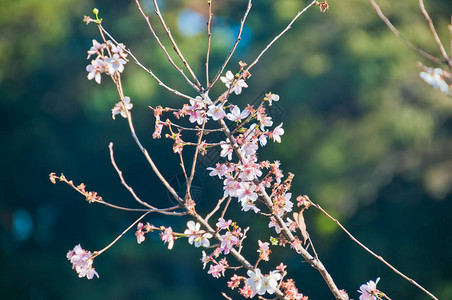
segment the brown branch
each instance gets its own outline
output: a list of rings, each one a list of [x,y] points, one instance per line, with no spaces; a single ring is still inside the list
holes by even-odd
[[[125,230],[116,238],[108,245],[101,250],[97,251],[96,251],[92,254],[91,258],[94,258],[98,256],[108,249],[113,245],[127,232],[133,227],[142,219],[148,214],[152,211],[148,211],[140,217]]]
[[[209,91],[211,88],[216,82],[220,77],[225,68],[232,56],[235,51],[238,44],[241,39],[241,36],[245,21],[247,17],[252,6],[252,0],[249,0],[248,3],[247,8],[241,20],[239,31],[238,35],[232,49],[231,50],[220,69],[217,73],[211,83],[207,88],[206,91]]]
[[[211,35],[212,37],[211,29],[212,15],[213,17],[212,8],[212,0],[209,0],[207,1],[208,5],[208,11],[209,15],[207,25],[207,31],[208,37],[207,46],[206,61],[205,65],[206,75],[206,85],[208,88],[209,84],[209,62],[211,43]]]
[[[190,100],[195,100],[195,99],[176,90],[172,88],[171,88],[161,81],[151,70],[147,68],[135,57],[130,49],[125,49],[125,52],[131,56],[136,64],[148,73],[157,81],[159,85],[163,87],[169,91],[179,96],[186,98]],[[98,24],[102,37],[104,32],[114,43],[118,44],[118,42],[99,24]],[[107,50],[109,51],[108,47]],[[105,42],[105,37],[104,40]]]
[[[135,142],[143,154],[150,165],[152,169],[156,175],[171,194],[174,198],[179,204],[183,204],[184,200],[179,197],[179,196],[172,186],[168,182],[164,176],[161,173],[150,156],[146,148],[142,146],[142,145],[136,134],[133,123],[131,114],[126,108],[127,119],[129,126],[130,131],[133,138]],[[122,90],[122,85],[119,76],[116,86],[122,102],[124,98],[124,94]]]
[[[290,29],[292,25],[303,13],[317,2],[318,1],[314,0],[309,4],[302,10],[297,13],[296,15],[284,30],[274,38],[273,39],[261,52],[257,57],[247,68],[244,73],[247,74],[250,69],[256,64],[267,50],[284,34]]]
[[[375,253],[368,248],[353,236],[340,222],[327,213],[324,209],[319,206],[321,205],[316,204],[311,201],[310,202],[311,204],[318,209],[326,216],[329,218],[339,226],[351,239],[366,251],[386,265],[397,274],[399,275],[420,289],[433,299],[439,300],[435,297],[435,296],[416,282],[412,279],[408,277],[401,272],[390,264],[384,259],[380,256]]]
[[[419,5],[422,13],[427,22],[435,41],[443,57],[449,66],[452,67],[452,61],[449,56],[448,56],[442,43],[437,33],[432,20],[431,19],[426,9],[425,8],[423,0],[419,0]]]
[[[436,57],[426,52],[412,43],[401,34],[393,25],[389,20],[383,13],[380,8],[374,0],[369,0],[372,6],[380,18],[390,30],[408,46],[420,55],[436,63],[441,64],[444,62],[442,61]]]
[[[317,257],[313,257],[307,250],[302,247],[300,247],[295,251],[299,254],[314,268],[320,273],[324,280],[336,299],[345,300],[345,299],[341,292],[340,292],[333,279],[324,266],[321,261]],[[230,144],[232,146],[240,161],[244,161],[244,157],[240,150],[236,141],[234,137],[225,123],[224,120],[218,120],[223,129],[226,136],[229,138]],[[294,236],[280,216],[277,214],[272,213],[276,221],[289,242],[293,242],[296,238]],[[262,199],[268,208],[269,206],[270,210],[272,206],[272,201],[265,189],[265,186],[263,185],[256,179],[254,183],[258,186]]]
[[[142,200],[137,196],[132,187],[129,186],[124,179],[122,172],[118,167],[114,158],[113,145],[112,141],[111,143],[110,141],[109,147],[111,162],[119,177],[121,182],[125,187],[131,194],[137,202],[144,206],[150,208],[145,211],[148,211],[150,209],[154,212],[158,212],[163,214],[172,215],[183,215],[187,213],[173,212],[172,211],[174,210],[181,207],[182,206],[178,205],[171,207],[163,209],[160,209],[153,206]]]
[[[139,2],[139,0],[135,0],[136,3],[140,12],[146,21],[148,25],[149,30],[150,30],[157,42],[164,52],[167,58],[170,62],[179,72],[184,78],[189,85],[193,87],[196,91],[200,92],[199,86],[195,85],[184,73],[183,70],[178,67],[169,54],[165,47],[161,42],[158,36],[154,30],[150,22],[149,18],[144,12]]]
[[[178,47],[172,35],[170,30],[166,24],[161,14],[156,0],[152,1],[154,2],[155,11],[167,35],[170,40],[173,47],[173,49],[177,54],[188,71],[192,77],[196,86],[192,86],[199,92],[203,90],[202,86],[195,75],[190,66],[184,57],[182,53]]]

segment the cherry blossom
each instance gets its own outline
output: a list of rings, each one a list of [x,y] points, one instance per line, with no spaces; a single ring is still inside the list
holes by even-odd
[[[213,238],[211,233],[207,233],[203,230],[200,229],[200,223],[195,223],[195,222],[191,220],[187,222],[187,224],[188,229],[184,230],[184,234],[189,237],[189,243],[192,244],[194,243],[195,247],[199,247],[201,246],[206,247],[210,246],[210,243],[209,238]]]
[[[225,234],[220,236],[221,242],[220,249],[225,255],[229,254],[230,250],[233,246],[238,244],[240,242],[239,241],[238,237],[234,235],[229,231],[228,230]]]
[[[249,116],[250,112],[250,111],[246,109],[241,112],[239,107],[234,105],[230,110],[231,112],[226,115],[227,118],[231,121],[237,122]]]
[[[131,110],[134,104],[130,103],[130,98],[126,96],[126,97],[123,98],[123,101],[121,101],[115,104],[115,106],[112,110],[112,118],[115,119],[115,116],[119,114],[124,118],[127,118],[127,110]]]
[[[106,56],[105,61],[108,65],[108,72],[111,76],[112,75],[117,71],[121,73],[124,71],[124,66],[126,63],[127,62],[123,59],[121,57],[118,53],[116,53],[112,55],[114,56],[112,57],[107,57]]]
[[[449,77],[452,75],[451,74],[439,68],[429,68],[426,72],[422,72],[421,71],[420,76],[425,82],[444,93],[452,96],[452,87],[445,81],[444,77]]]
[[[248,270],[246,274],[250,277],[246,280],[246,285],[247,285],[251,288],[253,292],[253,296],[261,291],[262,291],[263,280],[263,276],[260,269],[256,268],[253,272],[253,270]],[[259,294],[261,295],[265,293],[266,292]]]
[[[86,70],[88,73],[87,77],[90,81],[94,78],[97,83],[100,84],[101,82],[101,74],[104,73],[105,67],[105,61],[101,58],[95,58],[97,59],[91,61],[91,64],[86,67]]]
[[[375,282],[373,281],[369,281],[365,284],[363,284],[360,286],[360,290],[357,291],[362,294],[360,296],[359,299],[362,300],[377,300],[378,294],[379,292],[376,286],[378,283],[380,279],[381,278],[377,278]]]
[[[224,192],[224,197],[231,196],[236,197],[238,192],[238,191],[241,187],[239,182],[230,177],[229,177],[224,180],[224,188],[223,186]]]
[[[145,232],[142,231],[143,227],[144,227],[143,223],[139,222],[137,226],[137,230],[135,234],[137,239],[137,243],[140,244],[145,240]]]
[[[272,105],[272,101],[279,101],[280,98],[279,95],[270,93],[267,93],[264,98],[264,100],[268,101],[270,107]]]
[[[234,84],[235,78],[235,77],[231,71],[227,71],[224,77],[220,77],[220,80],[225,84],[227,88],[229,88],[237,95],[238,95],[242,92],[242,88],[247,88],[248,86],[244,80],[243,79],[237,80]]]
[[[200,125],[205,121],[207,120],[206,114],[205,110],[206,106],[201,97],[197,96],[194,100],[190,100],[190,104],[192,105],[187,107],[186,110],[189,115],[189,120],[192,124],[196,122],[199,126]]]
[[[175,238],[171,227],[169,227],[164,230],[164,231],[160,233],[160,236],[162,240],[164,243],[168,243],[168,249],[170,250],[173,248],[174,244],[174,242]]]
[[[97,54],[99,55],[102,53],[99,51],[106,48],[106,44],[101,44],[94,39],[92,41],[93,45],[88,52],[87,60],[88,59],[92,56],[91,55]]]
[[[276,142],[281,143],[281,137],[284,133],[284,129],[282,127],[283,123],[282,123],[276,127],[273,131],[269,133],[269,137],[273,139]]]
[[[219,218],[217,223],[216,224],[217,228],[222,229],[227,229],[232,222],[232,220],[225,221],[225,219],[223,218]]]
[[[220,145],[222,149],[220,155],[222,157],[226,157],[227,155],[228,160],[232,160],[233,148],[230,144],[229,139],[226,139],[226,142]]]
[[[80,244],[79,244],[74,247],[74,249],[69,251],[67,255],[68,260],[72,263],[73,267],[72,268],[76,270],[80,278],[85,277],[92,279],[95,275],[99,278],[98,274],[92,266],[93,260],[91,256],[91,252],[83,249]]]
[[[211,117],[212,117],[212,119],[216,121],[223,118],[226,114],[223,109],[223,105],[221,103],[215,106],[213,104],[208,107],[207,115]]]
[[[260,259],[265,260],[263,261],[268,261],[269,259],[269,255],[271,251],[270,251],[269,247],[269,243],[267,242],[262,242],[259,240],[258,239],[259,248],[257,252],[261,253],[259,255]]]
[[[276,271],[271,271],[268,275],[264,276],[261,289],[258,293],[263,295],[266,291],[268,294],[274,294],[278,287],[278,282],[282,277],[280,273]],[[261,292],[264,291],[263,293]]]
[[[248,182],[240,182],[240,187],[237,191],[237,195],[239,199],[240,202],[244,203],[248,201],[248,200],[253,201],[253,202],[257,200],[258,196],[256,192],[255,193],[256,187],[257,186],[252,183]]]
[[[228,266],[226,259],[222,259],[219,264],[214,265],[210,265],[210,270],[209,268],[208,274],[211,274],[213,277],[218,278],[222,276],[224,276],[225,271]]]

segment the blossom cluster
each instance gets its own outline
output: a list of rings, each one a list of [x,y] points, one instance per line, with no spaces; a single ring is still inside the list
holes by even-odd
[[[376,287],[380,279],[381,278],[377,278],[375,282],[373,281],[369,281],[365,284],[360,285],[360,290],[357,291],[361,294],[359,298],[361,300],[374,300],[381,299],[379,296],[380,292]]]
[[[452,83],[451,85],[452,78],[452,74],[439,68],[428,68],[426,71],[420,72],[420,76],[424,81],[447,95],[452,96]]]
[[[73,250],[70,250],[67,254],[68,259],[72,264],[72,268],[76,270],[80,278],[85,277],[92,279],[95,275],[99,278],[98,274],[92,266],[93,262],[93,259],[90,251],[83,250],[80,244],[75,246]]]
[[[88,51],[88,60],[92,55],[96,55],[96,59],[91,60],[91,64],[86,67],[86,71],[88,72],[88,79],[91,80],[94,78],[99,85],[101,82],[101,74],[104,73],[112,77],[116,72],[122,73],[124,70],[124,66],[127,62],[126,58],[127,56],[126,49],[123,43],[116,44],[109,40],[105,43],[100,43],[93,39],[92,43],[93,43],[92,47]]]
[[[229,266],[228,262],[225,257],[220,260],[218,259],[220,254],[227,255],[230,253],[233,247],[237,247],[241,244],[243,240],[244,234],[241,228],[235,223],[230,220],[226,221],[224,218],[220,218],[216,224],[218,234],[219,244],[216,245],[214,251],[208,256],[204,250],[202,257],[203,268],[205,268],[209,262],[210,264],[208,274],[210,274],[216,278],[223,276],[225,271]]]

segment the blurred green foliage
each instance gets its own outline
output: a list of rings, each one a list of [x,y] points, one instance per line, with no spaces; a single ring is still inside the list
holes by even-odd
[[[114,141],[117,161],[128,181],[143,198],[162,206],[168,204],[168,196],[140,155],[122,119],[112,121],[110,110],[118,99],[113,85],[104,76],[102,86],[86,79],[86,53],[93,39],[100,40],[96,27],[82,24],[83,15],[90,15],[93,7],[99,8],[104,27],[128,47],[167,84],[187,93],[194,94],[169,63],[149,32],[133,1],[3,0],[0,4],[0,104],[4,113],[1,122],[0,166],[4,173],[0,190],[0,261],[1,271],[0,296],[4,299],[220,299],[219,291],[228,292],[224,280],[216,280],[200,269],[200,252],[179,240],[172,251],[168,251],[155,234],[140,246],[136,244],[132,232],[94,263],[101,276],[99,280],[78,279],[64,255],[77,243],[90,250],[100,250],[133,221],[136,216],[85,203],[75,192],[62,185],[52,186],[47,178],[50,172],[62,172],[77,183],[83,182],[111,202],[132,207],[132,199],[121,186],[109,160],[107,144]],[[330,9],[322,15],[315,7],[301,17],[253,69],[248,89],[233,101],[244,105],[268,91],[280,94],[276,122],[284,122],[283,144],[269,145],[261,155],[262,159],[281,159],[283,171],[296,173],[292,192],[296,194],[307,194],[333,214],[363,242],[443,300],[452,294],[451,260],[452,236],[449,212],[452,208],[452,100],[423,83],[418,75],[417,60],[430,64],[411,51],[384,26],[367,1],[330,1]],[[339,285],[356,298],[359,284],[382,277],[379,287],[394,299],[425,299],[424,295],[355,245],[330,221],[311,209],[306,218],[319,254]],[[181,100],[162,88],[134,64],[128,63],[124,76],[125,89],[135,105],[133,111],[138,134],[170,179],[180,173],[169,142],[152,140],[153,118],[148,105],[182,106]],[[237,54],[230,62],[229,69],[238,70],[238,61],[250,62],[307,2],[296,0],[261,0],[254,3]],[[206,42],[206,34],[185,35],[179,17],[187,11],[207,16],[206,1],[162,1],[162,12],[186,58],[203,82]],[[214,1],[214,20],[210,69],[213,76],[232,45],[246,1]],[[380,5],[386,14],[406,37],[429,52],[439,55],[416,1],[382,1]],[[283,249],[274,249],[274,263],[279,265],[278,254],[286,262],[301,291],[314,299],[330,299],[329,292],[316,272]],[[452,9],[452,1],[433,0],[425,3],[446,46],[450,39],[447,27]],[[265,239],[273,232],[258,218],[241,219],[243,226],[253,225],[249,239]],[[221,192],[221,186],[200,174],[205,190],[199,210],[209,210],[214,200],[206,196]],[[155,225],[169,225],[181,232],[187,220],[153,216],[148,220]],[[167,49],[171,49],[153,13],[152,1],[142,1]],[[222,91],[219,87],[212,91],[211,97]],[[257,256],[251,244],[249,256]]]

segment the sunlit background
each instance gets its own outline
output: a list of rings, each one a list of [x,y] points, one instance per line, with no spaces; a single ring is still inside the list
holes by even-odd
[[[107,201],[121,205],[138,206],[122,186],[110,162],[107,144],[114,142],[117,162],[128,182],[145,201],[162,206],[172,203],[133,141],[123,118],[111,119],[111,108],[119,100],[114,85],[104,76],[101,85],[86,79],[86,56],[93,39],[101,40],[95,24],[85,25],[81,20],[97,6],[106,29],[127,46],[168,85],[195,96],[194,92],[171,66],[153,38],[133,1],[79,0],[8,0],[0,2],[0,99],[1,103],[0,190],[0,299],[221,299],[222,290],[237,300],[239,294],[227,288],[225,279],[215,279],[202,269],[200,250],[188,246],[187,240],[178,240],[170,252],[155,233],[139,246],[132,231],[93,263],[101,279],[79,279],[66,258],[66,252],[77,244],[92,251],[102,249],[139,216],[88,203],[76,192],[63,184],[52,185],[47,177],[50,172],[63,173],[77,184],[84,182],[89,190],[95,190]],[[410,50],[386,28],[366,0],[329,1],[330,8],[324,15],[314,6],[265,54],[247,82],[249,86],[240,96],[233,96],[230,100],[245,107],[269,91],[280,95],[281,99],[272,111],[276,124],[284,122],[285,135],[281,144],[269,143],[260,158],[281,161],[283,171],[295,173],[292,191],[295,195],[306,194],[340,220],[357,238],[441,299],[452,298],[452,230],[450,213],[452,209],[452,99],[426,85],[419,77],[418,61],[436,67]],[[378,287],[394,299],[427,299],[424,294],[357,246],[333,222],[311,208],[306,215],[306,222],[319,255],[340,288],[346,289],[352,298],[357,299],[360,284],[381,277]],[[184,100],[162,88],[135,64],[129,62],[123,76],[126,92],[134,104],[133,112],[138,134],[166,177],[176,184],[181,173],[170,141],[152,139],[154,120],[149,105],[182,106]],[[265,46],[309,2],[296,0],[260,0],[254,2],[235,55],[227,68],[237,72],[239,60],[250,63]],[[205,82],[207,0],[160,0],[160,8],[183,53],[200,79]],[[233,45],[246,4],[245,0],[212,0],[214,12],[212,32],[211,77],[215,74]],[[416,1],[381,1],[381,8],[408,39],[436,56],[440,55]],[[274,248],[270,263],[262,263],[262,268],[269,270],[284,261],[299,290],[313,299],[332,299],[331,295],[318,273],[287,249]],[[250,227],[247,255],[253,261],[256,257],[257,239],[265,240],[274,233],[261,218],[249,213],[240,218],[238,205],[234,203],[229,216]],[[448,52],[450,39],[449,26],[452,2],[447,0],[426,0],[426,4]],[[221,182],[209,179],[200,164],[197,175],[200,211],[211,209],[222,188]],[[170,226],[182,233],[188,219],[155,215],[145,219],[152,224]],[[154,13],[152,1],[142,0],[143,5],[168,50],[172,49]],[[221,83],[210,93],[213,98],[224,89]]]

